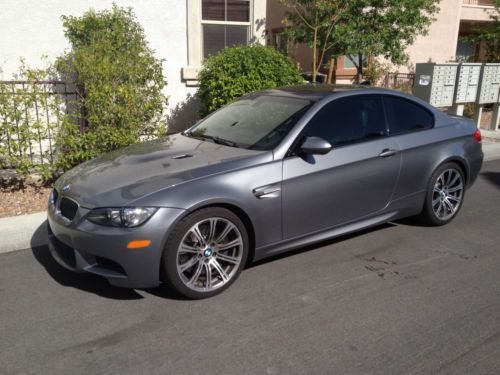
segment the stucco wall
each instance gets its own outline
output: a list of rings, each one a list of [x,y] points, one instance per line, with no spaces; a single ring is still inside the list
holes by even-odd
[[[196,88],[188,88],[181,80],[181,67],[187,65],[186,2],[181,0],[40,0],[0,0],[0,69],[4,72],[0,73],[0,79],[12,79],[19,66],[19,60],[22,56],[30,67],[43,67],[40,57],[45,54],[51,59],[60,54],[69,46],[63,34],[62,24],[60,19],[60,15],[72,15],[79,16],[91,7],[97,10],[109,9],[114,1],[119,6],[132,7],[140,23],[143,27],[150,46],[155,52],[156,56],[166,60],[163,65],[163,71],[168,83],[164,93],[169,96],[169,108],[173,108],[178,104],[184,101],[187,95],[195,92]]]
[[[478,21],[478,22],[483,21],[491,21],[490,17],[494,12],[494,8],[490,6],[483,6],[463,4],[461,11],[461,20]]]
[[[407,48],[410,59],[410,63],[431,62],[443,63],[449,61],[455,57],[460,19],[460,15],[462,0],[442,0],[439,5],[440,9],[439,13],[435,16],[436,20],[429,28],[429,32],[427,36],[418,36],[414,44]],[[407,67],[401,67],[398,69],[401,73],[407,71]]]
[[[268,34],[267,32],[268,42],[270,42],[273,34],[279,34],[284,27],[282,21],[285,17],[286,9],[278,0],[267,0],[267,26]],[[298,45],[296,46],[291,46],[288,52],[291,57],[295,60],[303,71],[312,71],[312,54],[309,47],[305,45]]]

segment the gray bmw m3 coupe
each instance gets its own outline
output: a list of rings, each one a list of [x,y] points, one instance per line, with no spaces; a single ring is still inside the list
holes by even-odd
[[[55,260],[68,269],[100,275],[116,286],[135,288],[155,287],[162,282],[188,298],[206,298],[221,292],[233,283],[246,263],[353,231],[413,215],[431,225],[443,225],[454,219],[462,206],[466,190],[476,179],[482,164],[481,134],[472,122],[464,118],[445,114],[417,98],[392,90],[352,86],[304,85],[250,94],[218,110],[186,131],[157,141],[130,146],[81,164],[59,178],[49,199],[48,217],[50,248]]]

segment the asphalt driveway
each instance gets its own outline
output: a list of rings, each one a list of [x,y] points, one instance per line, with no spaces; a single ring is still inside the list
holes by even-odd
[[[238,281],[226,292],[212,299],[197,301],[179,300],[165,289],[138,291],[113,288],[97,276],[72,274],[58,267],[50,257],[45,246],[0,255],[0,373],[39,373],[84,374],[92,373],[257,374],[355,374],[448,373],[499,374],[500,367],[500,161],[485,163],[477,184],[468,192],[461,214],[448,227],[424,228],[409,222],[390,224],[259,263],[245,270]]]

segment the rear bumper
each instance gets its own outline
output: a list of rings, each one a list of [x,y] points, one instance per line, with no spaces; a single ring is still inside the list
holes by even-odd
[[[142,226],[135,228],[120,228],[100,226],[92,223],[85,219],[88,210],[79,207],[77,215],[71,223],[63,222],[49,207],[48,216],[48,230],[49,248],[55,260],[64,267],[75,272],[87,272],[99,275],[107,279],[111,285],[130,288],[146,288],[158,286],[160,282],[160,268],[161,258],[166,239],[171,229],[183,214],[185,210],[169,208],[161,208]],[[138,249],[127,249],[127,243],[137,240],[151,240],[151,245],[147,247]]]

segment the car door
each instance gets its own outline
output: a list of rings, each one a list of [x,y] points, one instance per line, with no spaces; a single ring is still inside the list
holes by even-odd
[[[393,199],[397,199],[401,198],[424,191],[427,187],[428,181],[436,165],[436,155],[440,154],[443,147],[443,139],[439,132],[433,132],[434,120],[434,116],[430,111],[419,104],[407,99],[390,95],[384,95],[383,99],[385,105],[390,135],[397,143],[400,149],[401,159],[401,170],[397,187],[396,187]]]
[[[361,218],[381,210],[390,202],[398,177],[400,166],[400,154],[397,144],[387,136],[387,124],[381,97],[377,95],[355,95],[336,99],[326,104],[312,119],[299,137],[318,136],[330,142],[333,147],[331,151],[324,155],[303,155],[297,150],[291,150],[290,155],[283,160],[282,204],[284,240],[335,226]]]

